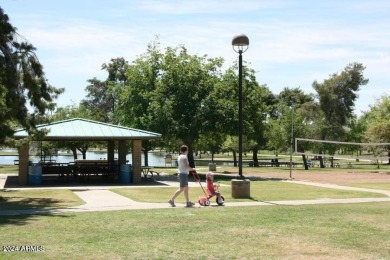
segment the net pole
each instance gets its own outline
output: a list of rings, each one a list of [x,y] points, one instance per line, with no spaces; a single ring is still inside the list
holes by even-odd
[[[293,139],[294,123],[294,104],[292,104],[291,113],[291,132],[290,149],[290,180],[292,177],[292,161],[293,145],[293,141],[294,137]]]

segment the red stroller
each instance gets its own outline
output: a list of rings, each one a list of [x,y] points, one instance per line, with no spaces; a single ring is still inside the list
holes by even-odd
[[[217,184],[213,183],[213,173],[210,172],[206,174],[207,189],[205,190],[202,185],[199,176],[196,172],[197,171],[192,171],[192,173],[195,179],[200,185],[205,195],[205,197],[199,197],[198,203],[203,206],[208,206],[210,205],[210,201],[209,199],[215,196],[216,196],[216,203],[220,206],[224,204],[224,198],[221,194],[219,190],[219,184]]]

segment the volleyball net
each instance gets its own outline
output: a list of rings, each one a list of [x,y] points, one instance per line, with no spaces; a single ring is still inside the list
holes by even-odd
[[[324,140],[311,139],[303,138],[295,138],[295,154],[299,155],[316,156],[320,156],[324,158],[333,158],[349,160],[354,159],[363,159],[375,161],[388,161],[389,159],[387,150],[390,149],[390,143],[367,143],[347,142]]]

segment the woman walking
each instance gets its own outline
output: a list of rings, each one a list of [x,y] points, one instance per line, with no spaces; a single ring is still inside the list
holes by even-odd
[[[178,178],[180,185],[179,189],[174,193],[172,197],[168,202],[172,207],[176,206],[174,200],[175,202],[176,197],[182,192],[184,192],[184,194],[186,201],[186,206],[189,207],[195,206],[194,205],[189,199],[188,177],[190,171],[194,170],[193,168],[189,166],[189,163],[187,155],[188,153],[188,148],[186,145],[182,145],[180,148],[181,153],[178,158]]]

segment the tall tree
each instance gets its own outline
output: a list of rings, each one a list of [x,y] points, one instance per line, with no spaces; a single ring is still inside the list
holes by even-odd
[[[58,108],[56,112],[52,116],[48,117],[50,122],[69,119],[77,117],[80,118],[84,118],[94,120],[98,120],[99,116],[95,112],[90,110],[81,103],[79,106],[70,106],[62,107]],[[68,149],[72,151],[74,159],[78,159],[77,151],[81,152],[83,159],[86,159],[86,154],[88,150],[93,144],[93,142],[83,141],[64,141],[62,142],[52,142],[52,145],[58,149]]]
[[[64,90],[49,85],[44,75],[43,68],[35,54],[35,47],[31,44],[25,41],[20,41],[24,38],[19,35],[9,21],[9,18],[0,6],[0,106],[1,110],[0,115],[0,143],[4,142],[6,137],[11,137],[13,134],[13,124],[19,125],[25,128],[30,132],[34,130],[39,118],[48,110],[53,110],[56,105],[54,101]]]
[[[219,58],[212,59],[205,56],[190,55],[184,45],[177,48],[167,48],[162,61],[162,68],[161,81],[157,86],[157,90],[152,97],[152,101],[148,107],[148,112],[154,125],[163,135],[175,137],[179,139],[189,147],[189,151],[188,155],[190,164],[193,168],[194,162],[192,146],[194,142],[204,130],[204,122],[211,121],[211,116],[205,112],[210,110],[206,108],[207,104],[204,102],[210,94],[220,75],[219,71],[223,60]]]
[[[319,133],[319,138],[323,140],[329,139],[330,140],[338,140],[342,141],[345,132],[345,128],[354,116],[353,112],[356,100],[358,96],[357,92],[360,90],[360,87],[368,83],[368,79],[364,78],[363,72],[365,68],[361,63],[351,63],[340,74],[335,73],[322,83],[315,81],[313,83],[313,87],[317,92],[320,107],[324,118],[319,118],[320,124]],[[321,167],[324,167],[322,157],[320,157],[320,163]],[[318,152],[322,153],[324,148]]]
[[[127,79],[126,72],[128,65],[128,61],[127,61],[122,57],[118,57],[120,58],[111,59],[111,62],[106,64],[105,62],[102,66],[102,69],[107,71],[108,72],[108,76],[107,80],[113,82],[118,82],[122,84],[123,86],[126,85]]]
[[[156,132],[160,131],[159,126],[155,125],[148,112],[148,108],[151,102],[153,93],[156,91],[162,69],[161,64],[162,55],[159,49],[159,43],[157,39],[155,41],[148,44],[147,51],[146,53],[141,55],[127,67],[126,78],[127,85],[119,88],[115,91],[122,94],[119,95],[118,110],[118,117],[122,125]],[[154,148],[158,143],[158,141],[151,141],[147,140],[142,142],[142,148],[144,155],[144,164],[148,166],[148,152]]]
[[[121,122],[119,121],[116,111],[118,106],[119,98],[120,94],[127,83],[127,75],[126,73],[129,65],[127,61],[122,57],[114,59],[112,58],[110,63],[102,65],[102,69],[107,70],[108,74],[107,82],[107,86],[105,95],[111,104],[111,116],[110,123],[116,124]]]
[[[162,55],[159,49],[159,44],[158,40],[148,44],[147,52],[141,55],[128,66],[126,84],[123,88],[119,97],[119,117],[122,124],[132,127],[135,127],[156,132],[153,122],[150,118],[150,116],[147,112],[149,106],[152,99],[153,94],[156,90],[160,80],[160,76],[162,69],[161,65]]]
[[[286,150],[291,144],[293,141],[293,150],[295,145],[294,138],[300,137],[301,138],[311,138],[311,126],[313,122],[320,114],[318,105],[314,101],[314,94],[305,94],[299,87],[295,88],[291,88],[285,87],[277,96],[277,100],[278,102],[274,109],[270,119],[270,125],[267,136],[269,136],[268,147],[280,151]],[[301,143],[298,148],[299,152],[304,153],[308,146]],[[302,159],[306,170],[308,170],[307,160],[306,156],[302,153]],[[293,140],[291,140],[291,130],[293,130]]]
[[[323,120],[326,122],[327,127],[322,129],[321,135],[321,139],[331,138],[338,139],[342,138],[343,130],[343,126],[347,126],[350,119],[354,117],[353,113],[356,99],[358,98],[358,92],[361,86],[368,84],[368,79],[364,78],[363,72],[365,68],[361,63],[354,63],[348,65],[340,74],[335,73],[322,83],[315,81],[313,83],[313,87],[316,91],[318,96],[319,104],[324,116]]]
[[[247,76],[245,81],[244,96],[243,100],[244,104],[243,108],[244,112],[243,120],[245,125],[243,130],[248,141],[251,145],[251,148],[253,152],[253,160],[255,164],[258,164],[258,154],[261,148],[265,148],[268,138],[265,134],[267,127],[268,129],[267,118],[271,112],[276,100],[275,97],[265,85],[259,86],[254,75],[254,70],[248,68]]]
[[[370,107],[370,109],[364,116],[367,123],[367,128],[365,134],[368,141],[373,142],[381,142],[390,143],[390,95],[384,95],[379,99],[378,99],[374,105]],[[383,147],[387,150],[388,156],[388,164],[390,164],[390,146]]]
[[[196,147],[198,151],[208,151],[211,153],[211,157],[212,163],[214,160],[214,155],[222,150],[222,146],[226,138],[227,137],[223,134],[218,132],[218,133],[213,132],[215,133],[208,132],[210,133],[200,135],[199,139],[196,142]]]
[[[270,114],[270,110],[275,101],[275,97],[268,89],[265,85],[259,85],[256,79],[254,70],[249,68],[246,63],[243,69],[243,152],[253,150],[253,159],[257,164],[258,160],[257,155],[260,147],[265,147],[266,141],[265,133],[266,125],[265,123],[267,115]],[[238,135],[238,88],[237,65],[235,64],[226,70],[221,79],[214,85],[214,89],[204,102],[204,110],[210,117],[210,122],[203,122],[210,125],[204,128],[209,131],[218,132],[233,137]],[[238,152],[238,145],[228,145],[229,149],[233,149],[234,155]],[[236,159],[234,160],[235,166],[237,165]],[[231,144],[233,142],[226,142]],[[230,138],[232,141],[234,138]]]
[[[299,87],[295,88],[291,88],[285,87],[277,96],[277,102],[280,104],[284,104],[288,106],[294,106],[299,107],[303,104],[314,101],[314,97],[313,94],[305,94]]]
[[[95,78],[88,80],[89,84],[86,88],[87,94],[86,98],[81,101],[81,107],[87,108],[89,111],[93,111],[94,115],[94,119],[108,123],[112,123],[114,102],[113,98],[108,88],[108,82],[99,80]]]
[[[82,100],[81,104],[98,115],[94,118],[107,123],[115,124],[120,123],[118,118],[117,108],[120,94],[127,82],[126,71],[128,67],[128,62],[123,58],[110,59],[110,63],[104,63],[102,66],[102,70],[106,70],[108,73],[107,79],[103,81],[94,78],[88,80],[89,85],[85,88],[88,94],[85,99]]]

